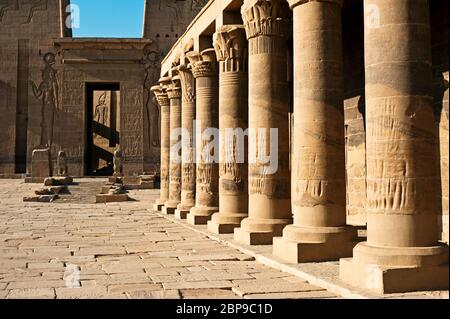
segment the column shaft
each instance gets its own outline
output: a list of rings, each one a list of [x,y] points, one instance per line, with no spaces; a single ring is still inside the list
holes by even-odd
[[[169,199],[165,204],[163,210],[164,214],[174,214],[174,212],[181,200],[181,168],[182,164],[181,159],[181,144],[180,135],[178,134],[181,127],[181,87],[179,75],[175,75],[167,85],[168,86],[167,91],[168,97],[170,101],[170,160],[169,183]]]
[[[219,28],[214,36],[214,43],[219,64],[220,73],[219,94],[219,118],[220,140],[219,212],[214,214],[208,224],[208,229],[215,233],[233,233],[234,229],[240,226],[241,220],[248,216],[248,172],[245,151],[245,142],[244,133],[248,125],[248,92],[247,88],[248,76],[245,63],[246,47],[245,29],[243,25],[226,25]]]
[[[271,244],[274,236],[280,236],[284,227],[292,222],[292,215],[290,201],[289,140],[289,92],[287,70],[287,38],[290,33],[290,12],[288,4],[285,0],[246,0],[241,10],[249,43],[249,127],[250,131],[249,150],[249,217],[243,220],[240,228],[235,229],[235,239],[245,244]],[[269,162],[264,156],[270,156]]]
[[[367,242],[359,244],[354,248],[354,258],[341,260],[341,278],[348,282],[381,292],[400,292],[414,290],[448,289],[448,246],[439,246],[436,213],[436,177],[435,138],[431,86],[432,80],[429,14],[428,1],[386,0],[365,0],[366,14],[379,14],[379,20],[366,15],[365,42],[367,140],[367,195],[368,235]]]
[[[195,80],[192,73],[191,67],[181,65],[178,69],[182,87],[182,139],[183,143],[182,154],[182,178],[181,201],[175,212],[175,216],[180,219],[185,219],[191,208],[195,206],[196,168],[193,144],[194,132],[193,125],[195,117],[196,108],[195,87]]]
[[[217,159],[218,151],[213,144],[217,143],[218,136],[211,135],[209,129],[218,129],[218,71],[216,58],[214,49],[207,49],[200,53],[196,52],[188,52],[187,57],[192,64],[193,74],[196,80],[196,189],[196,200],[195,207],[191,208],[190,212],[187,216],[188,222],[192,224],[207,224],[207,221],[211,219],[211,215],[218,210],[218,163]]]
[[[160,211],[161,211],[165,203],[169,198],[169,171],[170,163],[169,165],[170,157],[170,102],[167,95],[166,91],[159,85],[151,88],[152,92],[154,93],[160,107],[161,111],[161,155],[160,178],[160,198],[156,201],[154,209]]]
[[[350,257],[358,235],[356,229],[346,226],[345,144],[343,98],[343,71],[341,17],[341,0],[309,1],[290,0],[294,13],[294,84],[295,88],[294,107],[294,142],[292,166],[292,204],[294,216],[294,225],[287,226],[283,232],[283,237],[274,239],[274,254],[293,263],[314,261],[337,260],[341,257]]]

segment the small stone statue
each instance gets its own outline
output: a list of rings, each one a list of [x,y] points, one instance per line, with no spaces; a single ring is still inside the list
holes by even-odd
[[[58,152],[57,163],[57,175],[60,176],[68,176],[68,172],[67,157],[66,153],[64,151],[60,151]]]
[[[120,149],[119,149],[114,152],[113,165],[114,173],[114,177],[119,177],[123,176],[123,155]]]

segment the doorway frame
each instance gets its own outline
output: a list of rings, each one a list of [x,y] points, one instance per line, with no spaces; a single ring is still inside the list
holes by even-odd
[[[94,91],[117,91],[121,92],[121,82],[85,82],[85,97],[84,101],[85,117],[85,126],[84,151],[85,154],[84,159],[84,175],[87,176],[94,177],[97,176],[93,174],[92,160],[93,148],[93,117]],[[123,117],[119,114],[119,120]],[[121,99],[123,94],[120,94]],[[120,144],[120,138],[119,141]]]

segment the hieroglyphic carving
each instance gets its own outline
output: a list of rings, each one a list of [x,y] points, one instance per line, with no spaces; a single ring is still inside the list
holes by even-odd
[[[47,0],[33,0],[31,4],[31,6],[28,12],[27,18],[25,22],[23,22],[23,24],[27,24],[31,23],[32,20],[36,11],[46,11],[47,9],[47,4],[48,4]]]
[[[81,82],[67,81],[65,80],[65,76],[63,76],[64,78],[62,93],[62,107],[68,108],[68,106],[79,106],[83,104],[83,83]]]
[[[8,11],[18,11],[19,9],[19,0],[0,0],[0,23],[2,23],[5,16]]]
[[[59,85],[57,76],[57,72],[53,67],[56,62],[55,54],[51,53],[46,53],[43,58],[45,66],[42,72],[42,81],[38,86],[32,81],[31,83],[34,95],[38,99],[42,100],[41,113],[41,121],[40,146],[52,147],[53,141],[53,133],[55,114],[60,108],[59,101]]]

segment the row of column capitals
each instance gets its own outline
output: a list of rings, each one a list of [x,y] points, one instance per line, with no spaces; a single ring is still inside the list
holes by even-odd
[[[288,1],[291,8],[292,9],[300,5],[313,2],[321,2],[333,4],[336,4],[342,7],[344,0],[286,0]]]
[[[217,30],[213,37],[214,46],[217,58],[217,59],[221,64],[222,71],[227,72],[237,72],[244,71],[244,63],[247,51],[246,46],[247,41],[245,34],[245,29],[244,25],[224,25]]]
[[[214,48],[210,48],[200,52],[195,51],[191,51],[186,54],[186,57],[189,61],[191,65],[192,69],[193,76],[196,78],[207,77],[213,77],[218,74],[217,69],[216,53]]]
[[[290,31],[291,11],[288,2],[285,0],[245,0],[241,10],[242,16],[247,34],[248,39],[254,38],[260,36],[275,36],[286,37],[290,35]]]

